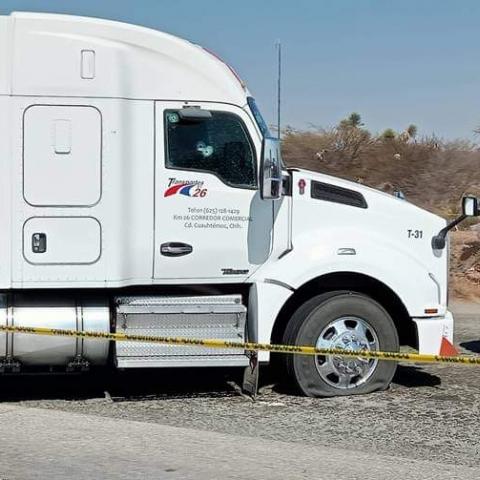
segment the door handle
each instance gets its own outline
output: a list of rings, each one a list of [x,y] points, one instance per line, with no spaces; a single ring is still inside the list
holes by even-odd
[[[193,250],[192,246],[184,243],[178,242],[169,242],[163,243],[160,247],[160,251],[162,255],[170,257],[177,256],[182,256],[190,254]]]

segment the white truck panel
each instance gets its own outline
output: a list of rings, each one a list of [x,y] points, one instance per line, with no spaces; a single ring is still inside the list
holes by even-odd
[[[24,170],[24,198],[31,206],[61,206],[74,207],[91,206],[100,201],[102,180],[102,123],[100,111],[90,106],[71,106],[33,105],[26,110],[24,116],[24,152],[23,156]]]
[[[91,110],[102,113],[103,130],[102,143],[102,200],[91,206],[32,206],[25,201],[23,188],[22,133],[24,112],[32,105],[54,104],[61,106],[86,106],[85,99],[34,98],[12,98],[12,114],[11,121],[14,143],[10,157],[13,168],[12,179],[12,207],[15,212],[12,229],[12,285],[17,288],[28,287],[61,287],[65,288],[120,286],[132,284],[151,284],[153,275],[154,167],[154,102],[110,99],[89,100]],[[101,226],[101,256],[95,263],[82,261],[68,266],[39,261],[40,254],[26,253],[31,244],[31,239],[27,239],[22,247],[24,223],[32,217],[91,217],[96,219]],[[53,169],[47,185],[53,185],[66,180]],[[68,247],[70,234],[65,230],[65,248],[76,249],[72,245]],[[94,237],[92,250],[98,248],[98,239]],[[25,259],[33,256],[35,263],[30,263]],[[70,258],[75,258],[75,252],[71,250]],[[10,235],[0,236],[3,242]],[[75,181],[78,176],[71,176],[71,181]],[[82,238],[86,238],[86,232],[82,232]],[[96,114],[90,119],[95,122]]]
[[[31,265],[70,265],[81,264],[86,265],[95,263],[101,258],[102,242],[102,233],[101,226],[98,220],[92,217],[35,217],[27,220],[24,225],[23,232],[23,241],[24,257]],[[32,249],[33,236],[39,232],[46,237],[46,248],[44,253],[35,253]]]
[[[252,340],[261,343],[270,343],[273,329],[276,318],[287,300],[292,296],[293,291],[281,285],[263,282],[259,282],[252,285],[250,292],[249,305],[249,328],[251,328]],[[260,351],[258,354],[259,361],[266,362],[270,359],[270,352]]]
[[[25,13],[14,13],[7,21],[15,22],[14,59],[12,67],[13,93],[17,95],[97,97],[113,97],[120,98],[222,101],[239,105],[245,104],[246,91],[232,72],[224,63],[200,47],[187,41],[162,32],[127,24],[97,19],[58,15]]]
[[[12,182],[11,178],[12,162],[12,156],[11,143],[12,139],[19,136],[18,132],[15,134],[11,122],[11,101],[9,97],[5,96],[0,96],[0,172],[0,223],[2,230],[0,237],[0,289],[7,289],[11,287],[11,243],[12,239],[11,232],[11,217],[12,209],[11,196]]]
[[[10,18],[0,16],[0,87],[0,95],[8,95],[10,92],[10,61],[12,50],[10,39],[11,25],[12,23]]]

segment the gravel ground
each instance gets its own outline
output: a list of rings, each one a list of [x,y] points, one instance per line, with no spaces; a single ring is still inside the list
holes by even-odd
[[[410,459],[407,463],[400,457],[379,455],[371,452],[354,452],[336,447],[329,447],[251,437],[128,420],[44,409],[7,405],[0,405],[1,430],[0,441],[9,448],[0,450],[0,477],[10,480],[48,480],[82,479],[123,480],[210,480],[215,479],[244,480],[248,479],[263,480],[308,480],[312,479],[331,480],[392,480],[418,478],[425,480],[458,480],[478,478],[479,468]]]
[[[479,440],[480,368],[471,366],[423,365],[411,366],[401,365],[390,390],[370,395],[328,399],[313,399],[296,396],[270,385],[268,369],[263,369],[261,393],[255,402],[238,394],[234,385],[240,381],[241,373],[236,370],[208,370],[204,369],[138,373],[129,372],[110,378],[101,372],[84,377],[39,377],[7,378],[2,380],[3,403],[103,416],[252,437],[347,449],[384,455],[476,467],[480,466]],[[456,345],[460,344],[464,353],[480,353],[480,305],[457,305],[456,312]]]

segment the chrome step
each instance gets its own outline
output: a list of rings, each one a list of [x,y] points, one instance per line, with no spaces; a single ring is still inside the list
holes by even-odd
[[[155,336],[182,337],[194,339],[208,338],[243,342],[246,338],[246,316],[247,310],[240,295],[220,295],[222,296],[171,297],[116,297],[116,331],[120,333]],[[116,364],[120,368],[170,367],[185,366],[248,366],[248,359],[243,350],[219,349],[134,342],[117,342],[116,347]]]

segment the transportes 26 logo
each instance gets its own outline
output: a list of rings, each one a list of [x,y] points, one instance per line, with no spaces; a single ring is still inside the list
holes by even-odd
[[[190,197],[198,197],[202,198],[206,196],[208,190],[204,186],[204,182],[195,180],[179,180],[175,178],[169,178],[169,182],[167,188],[164,193],[164,197],[167,197],[177,195],[182,195]]]

